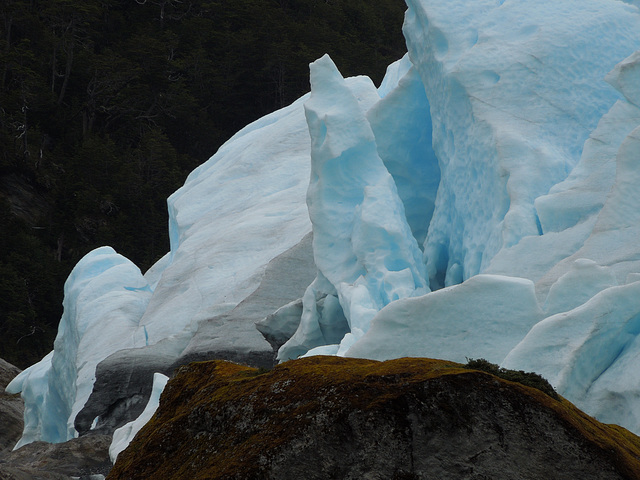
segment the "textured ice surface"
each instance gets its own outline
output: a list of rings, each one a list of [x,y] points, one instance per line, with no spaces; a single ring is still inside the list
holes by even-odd
[[[414,236],[420,245],[424,243],[432,216],[440,179],[440,171],[437,158],[432,147],[430,106],[418,73],[414,68],[409,68],[396,82],[396,86],[385,94],[384,99],[375,104],[366,114],[374,135],[378,154],[392,176],[404,206],[406,218]],[[402,68],[407,61],[406,55],[399,63]],[[390,80],[384,83],[390,89]]]
[[[608,267],[602,267],[592,260],[584,259],[577,259],[570,270],[561,277],[552,285],[543,307],[546,315],[550,316],[556,313],[568,311],[584,303],[600,291],[618,284],[614,272]]]
[[[619,2],[594,0],[527,2],[490,0],[441,2],[410,0],[404,28],[411,59],[422,77],[431,106],[433,128],[433,147],[440,161],[442,181],[425,251],[428,273],[432,286],[457,283],[482,271],[501,248],[515,245],[523,236],[541,233],[533,202],[566,176],[579,159],[583,144],[601,117],[619,97],[602,79],[617,63],[638,48],[638,18],[631,14],[632,8]]]
[[[115,463],[117,457],[129,444],[138,432],[151,418],[159,406],[160,397],[169,379],[168,377],[160,373],[155,373],[153,383],[152,392],[146,407],[140,416],[135,420],[126,424],[118,429],[114,432],[112,442],[109,449],[109,454],[112,462]]]
[[[633,282],[640,270],[638,177],[640,169],[640,118],[637,99],[639,58],[640,34],[637,13],[619,2],[547,2],[531,4],[532,12],[521,2],[410,2],[405,27],[411,58],[421,74],[429,100],[433,127],[433,148],[440,163],[441,182],[425,246],[425,259],[432,287],[451,285],[472,277],[460,285],[392,303],[376,315],[368,332],[346,355],[386,358],[405,355],[437,356],[464,361],[465,357],[483,356],[499,364],[515,345],[519,344],[504,360],[505,367],[539,371],[550,379],[561,393],[600,419],[640,431],[640,386],[637,318],[640,314],[640,300]],[[534,280],[537,294],[519,295],[502,286],[484,290],[484,295],[471,292],[483,276],[471,276],[479,272],[495,273]],[[622,32],[620,36],[608,34],[609,28]],[[528,333],[529,327],[548,316]]]
[[[408,54],[405,54],[401,59],[393,63],[388,66],[384,77],[378,90],[379,97],[383,98],[391,91],[396,88],[399,82],[407,73],[411,69],[413,65],[410,60]]]
[[[48,382],[53,354],[52,351],[39,362],[24,370],[7,385],[5,391],[10,394],[20,393],[25,403],[23,435],[14,448],[18,448],[23,445],[42,438],[53,438],[61,434],[66,436],[66,429],[54,424],[65,422],[64,418],[59,418],[56,411],[50,405],[48,398]],[[48,421],[43,422],[43,416],[49,416]],[[52,432],[48,432],[50,424],[53,424]]]
[[[183,186],[169,198],[169,229],[171,244],[170,256],[142,322],[147,328],[152,339],[196,330],[199,322],[229,311],[258,287],[264,269],[271,259],[298,243],[311,229],[304,201],[309,177],[309,137],[301,99],[290,106],[266,116],[241,130],[209,160],[191,173]]]
[[[322,329],[316,302],[328,296],[338,299],[350,331],[340,343],[344,351],[368,330],[371,319],[383,307],[392,301],[428,291],[420,250],[406,219],[404,206],[399,196],[395,183],[378,154],[374,134],[365,113],[380,97],[368,78],[369,90],[361,89],[359,95],[354,95],[330,58],[325,56],[311,64],[311,96],[304,104],[311,140],[311,179],[307,195],[307,203],[313,227],[313,248],[318,277],[304,295],[302,319],[297,332],[279,351],[279,359],[295,358],[313,347],[328,343]],[[339,306],[335,313],[336,320],[341,312]],[[337,321],[324,322],[330,326]]]
[[[533,283],[526,279],[488,275],[477,275],[459,285],[448,287],[420,297],[399,300],[389,305],[376,316],[368,333],[363,339],[349,349],[347,356],[364,357],[383,360],[405,356],[426,356],[434,358],[444,358],[465,363],[465,358],[482,358],[499,363],[543,316],[536,300]]]
[[[627,285],[611,287],[602,291],[584,304],[570,311],[549,317],[537,324],[518,346],[511,351],[502,364],[507,368],[530,369],[542,374],[564,395],[581,408],[605,422],[621,424],[635,432],[640,432],[640,406],[637,401],[640,396],[640,337],[640,282],[636,281]]]

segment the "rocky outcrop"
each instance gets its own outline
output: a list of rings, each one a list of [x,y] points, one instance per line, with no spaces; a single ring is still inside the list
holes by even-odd
[[[1,359],[0,360],[0,460],[4,453],[11,450],[21,437],[23,428],[23,423],[24,405],[19,395],[12,395],[5,393],[5,388],[12,379],[20,372],[19,368]]]
[[[82,479],[101,478],[109,472],[111,465],[108,450],[111,440],[111,436],[95,435],[89,435],[62,443],[54,444],[43,442],[32,442],[7,455],[0,464],[0,479],[23,480],[40,480],[82,478]]]
[[[640,478],[640,438],[619,427],[601,424],[561,398],[557,400],[536,389],[444,361],[410,358],[381,362],[333,357],[313,357],[284,363],[268,372],[221,361],[195,363],[180,368],[163,393],[159,410],[119,458],[107,479],[189,478],[194,479],[424,479],[441,478],[472,479],[620,479]]]
[[[52,203],[51,200],[42,195],[27,178],[21,175],[13,173],[9,173],[0,175],[0,199],[6,199],[11,210],[11,213],[30,226],[36,226],[39,220],[46,217],[50,212]]]

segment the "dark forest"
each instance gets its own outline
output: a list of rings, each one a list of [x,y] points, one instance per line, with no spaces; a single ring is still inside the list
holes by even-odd
[[[293,101],[309,90],[308,63],[328,52],[345,76],[367,74],[379,85],[387,65],[406,52],[401,30],[405,5],[402,0],[132,0],[3,0],[0,9],[0,357],[24,368],[50,351],[62,311],[63,283],[76,262],[86,253],[100,245],[110,245],[137,264],[143,272],[168,251],[166,198],[181,185],[190,171],[211,156],[225,140],[248,123]]]

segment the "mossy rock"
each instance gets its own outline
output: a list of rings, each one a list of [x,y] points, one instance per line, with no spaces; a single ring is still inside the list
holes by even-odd
[[[623,428],[601,424],[561,397],[553,398],[539,390],[452,362],[427,359],[407,358],[381,362],[333,357],[312,357],[284,363],[267,372],[223,361],[194,363],[180,368],[163,393],[159,410],[121,455],[107,479],[306,479],[395,479],[459,478],[586,479],[640,478],[640,439]]]

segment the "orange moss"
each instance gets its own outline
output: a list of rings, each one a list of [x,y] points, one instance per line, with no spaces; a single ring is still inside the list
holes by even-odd
[[[253,368],[222,361],[198,362],[179,369],[163,393],[160,408],[155,416],[141,431],[127,450],[121,454],[107,479],[144,478],[258,478],[271,453],[297,434],[320,406],[331,408],[326,401],[336,402],[334,414],[338,417],[350,408],[373,412],[406,393],[418,383],[437,378],[462,375],[485,376],[491,379],[492,388],[511,388],[554,411],[567,426],[598,447],[603,455],[613,459],[618,470],[629,478],[640,478],[640,438],[620,427],[602,424],[580,411],[565,399],[555,400],[536,389],[500,379],[489,374],[467,369],[458,363],[422,358],[405,358],[383,362],[335,357],[311,357],[284,363],[264,374]],[[242,421],[250,414],[252,423]],[[165,461],[158,461],[160,451]],[[200,441],[194,442],[194,435],[199,436]],[[128,474],[136,471],[135,478]]]

